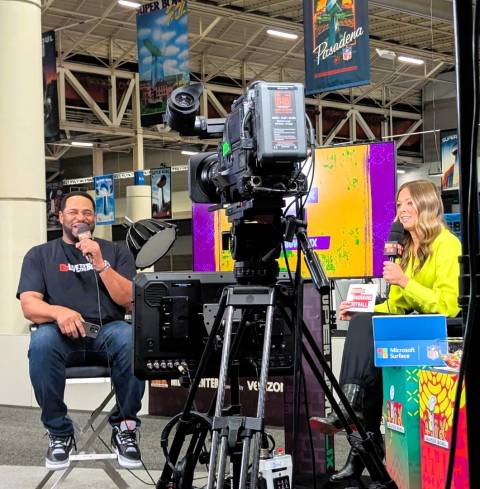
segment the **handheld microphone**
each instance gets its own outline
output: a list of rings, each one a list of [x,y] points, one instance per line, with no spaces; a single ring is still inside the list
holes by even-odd
[[[404,240],[404,227],[401,222],[395,221],[392,225],[388,239],[385,243],[384,250],[384,256],[388,257],[389,261],[394,262],[396,258],[400,256],[398,249],[398,245],[402,245]]]
[[[85,239],[92,239],[92,236],[89,225],[85,223],[79,223],[77,226],[77,236],[79,241],[81,241]],[[91,265],[93,262],[93,257],[91,253],[87,253],[86,258]]]
[[[390,262],[394,262],[396,258],[400,256],[398,245],[403,245],[404,237],[404,227],[402,223],[398,221],[393,221],[388,239],[385,243],[384,248],[384,256],[386,256]],[[388,300],[390,289],[390,285],[391,284],[387,283],[386,290],[386,296]]]

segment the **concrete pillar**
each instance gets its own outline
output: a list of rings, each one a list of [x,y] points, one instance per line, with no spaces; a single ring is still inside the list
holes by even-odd
[[[137,221],[141,219],[151,218],[151,187],[148,185],[135,185],[126,187],[126,195],[127,199],[125,216],[133,221]]]
[[[41,16],[41,0],[16,1],[0,0],[0,64],[2,71],[0,82],[0,209],[2,233],[0,244],[0,293],[2,308],[2,319],[0,323],[0,343],[2,347],[0,358],[0,404],[22,405],[29,406],[33,402],[28,372],[27,350],[29,342],[28,321],[23,317],[19,301],[15,298],[23,256],[32,247],[46,241],[46,205],[43,107]]]
[[[0,214],[2,222],[2,238],[0,242],[1,283],[0,292],[2,299],[2,320],[0,324],[0,334],[15,334],[28,332],[27,325],[15,296],[23,257],[30,247],[46,241],[46,203],[44,138],[43,121],[42,47],[41,40],[41,0],[17,1],[0,0],[0,65],[2,69],[0,96]]]
[[[135,140],[133,148],[133,170],[144,170],[144,155],[143,134],[143,130],[139,128],[136,132]]]
[[[92,158],[93,164],[92,163],[93,174],[94,176],[103,175],[103,150],[100,148],[93,148],[92,154]]]

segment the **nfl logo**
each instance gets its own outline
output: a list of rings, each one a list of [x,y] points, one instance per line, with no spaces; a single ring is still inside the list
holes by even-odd
[[[349,45],[348,47],[343,48],[343,60],[346,61],[350,61],[352,58],[352,49]]]

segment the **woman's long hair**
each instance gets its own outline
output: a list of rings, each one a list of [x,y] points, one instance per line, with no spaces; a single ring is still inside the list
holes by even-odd
[[[417,217],[416,232],[419,239],[419,246],[416,253],[418,260],[414,270],[414,274],[418,273],[430,255],[432,243],[441,232],[444,225],[444,215],[443,204],[438,189],[431,181],[425,180],[416,180],[404,184],[398,189],[397,196],[397,200],[400,193],[403,189],[408,188],[412,197],[413,205],[417,212]],[[404,250],[399,264],[404,271],[406,269],[408,261],[413,258],[413,241],[410,233],[406,232],[405,235]]]

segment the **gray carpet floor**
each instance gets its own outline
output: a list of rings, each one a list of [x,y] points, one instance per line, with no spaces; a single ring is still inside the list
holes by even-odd
[[[6,406],[0,406],[0,427],[2,435],[2,442],[0,446],[0,489],[23,489],[34,488],[46,472],[44,468],[44,460],[47,444],[47,438],[39,418],[40,414],[38,408],[25,408]],[[142,421],[140,444],[143,460],[146,467],[156,482],[164,464],[164,459],[160,446],[160,435],[168,419],[152,416],[143,416]],[[81,462],[72,472],[61,487],[65,489],[103,488],[108,489],[115,487],[102,469],[92,469],[92,463]],[[337,435],[335,441],[336,467],[341,467],[345,461],[348,450],[348,444],[344,435]],[[121,471],[131,488],[147,487],[145,483],[153,484],[149,476],[143,469],[134,473],[146,483],[139,481],[125,471]],[[85,424],[91,413],[75,411],[70,416],[80,425]],[[278,446],[284,446],[283,431],[277,428],[267,429],[273,436]],[[101,435],[106,444],[110,444],[110,430],[108,426]],[[94,446],[105,454],[105,448],[99,443]]]

